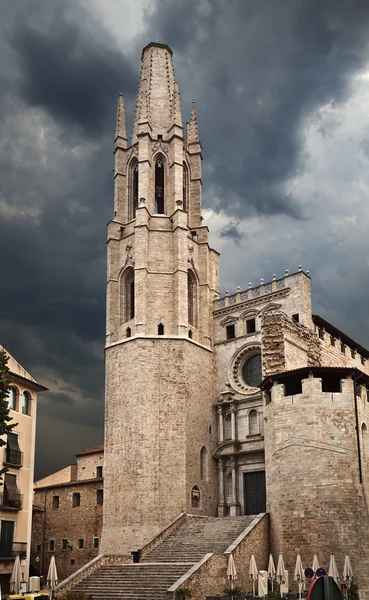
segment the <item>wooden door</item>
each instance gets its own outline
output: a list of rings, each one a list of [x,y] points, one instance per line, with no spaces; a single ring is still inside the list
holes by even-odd
[[[244,482],[244,514],[249,515],[255,515],[266,511],[266,496],[265,475],[265,471],[258,471],[256,472],[244,473],[243,484]]]

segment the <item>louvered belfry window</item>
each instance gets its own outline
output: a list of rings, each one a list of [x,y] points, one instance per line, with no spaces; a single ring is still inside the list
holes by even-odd
[[[165,205],[164,172],[164,162],[162,158],[158,157],[155,163],[155,214],[164,214],[165,210]]]

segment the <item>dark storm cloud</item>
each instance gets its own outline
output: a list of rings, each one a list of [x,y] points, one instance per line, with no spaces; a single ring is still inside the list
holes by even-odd
[[[47,9],[54,12],[50,25],[47,29],[35,19],[29,19],[30,12],[19,16],[9,37],[12,46],[17,54],[21,73],[20,90],[23,99],[30,105],[42,106],[65,127],[73,123],[82,126],[84,135],[97,137],[106,132],[106,127],[111,123],[111,111],[112,101],[123,88],[126,97],[133,96],[137,85],[136,71],[123,53],[112,46],[112,42],[102,29],[91,30],[91,26],[84,29],[82,24],[86,17],[76,4],[69,21],[65,9],[65,2],[51,6]]]
[[[243,235],[238,226],[237,223],[235,224],[231,224],[225,227],[221,230],[220,229],[219,236],[222,238],[228,238],[232,239],[235,243],[239,243],[243,238]]]
[[[287,193],[284,187],[286,179],[299,173],[304,157],[301,153],[301,125],[304,118],[317,106],[333,99],[338,100],[344,96],[351,73],[363,65],[363,53],[367,52],[367,35],[369,23],[369,3],[328,0],[275,0],[271,2],[254,2],[246,0],[214,0],[210,2],[191,0],[185,3],[162,0],[150,15],[149,26],[173,48],[181,72],[191,73],[188,84],[197,101],[201,138],[206,158],[211,164],[211,173],[205,172],[204,182],[219,187],[220,207],[228,213],[243,216],[255,211],[260,214],[287,214],[295,218],[303,217],[305,208],[297,195]],[[188,93],[180,76],[182,94]]]
[[[0,291],[1,315],[1,342],[31,373],[51,389],[39,397],[39,408],[36,477],[73,459],[66,447],[63,453],[45,452],[45,436],[39,433],[47,424],[55,431],[61,429],[68,438],[72,425],[74,433],[81,432],[81,439],[74,442],[73,447],[77,451],[101,441],[103,414],[103,355],[105,312],[105,228],[112,212],[112,145],[117,95],[123,89],[129,104],[137,84],[137,65],[131,65],[128,58],[116,48],[114,40],[76,4],[67,2],[46,4],[34,0],[13,5],[1,4],[2,14],[7,16],[0,25],[2,33],[1,72],[4,76],[0,106],[0,124],[3,135],[0,144],[0,250],[8,280]],[[67,386],[68,394],[62,392]]]
[[[189,116],[190,100],[196,98],[201,139],[204,150],[204,203],[231,218],[218,235],[243,245],[242,217],[257,213],[272,218],[288,215],[303,228],[310,213],[297,193],[286,189],[286,180],[302,171],[305,158],[301,141],[303,120],[317,104],[344,98],[351,75],[367,58],[368,2],[300,0],[251,1],[247,0],[157,0],[151,3],[144,29],[133,40],[129,52],[122,51],[97,17],[92,2],[87,13],[77,1],[0,0],[0,246],[1,268],[6,277],[0,289],[0,342],[41,382],[49,386],[50,393],[40,394],[36,460],[37,478],[74,460],[72,454],[102,441],[103,395],[103,351],[105,320],[105,227],[113,211],[112,151],[117,93],[123,91],[128,114],[132,116],[139,71],[140,48],[151,41],[167,42],[174,51],[174,63],[180,87],[185,118]],[[263,268],[261,252],[253,249],[248,235],[248,268]],[[345,317],[345,294],[337,285],[332,293],[339,295],[339,315]],[[329,302],[324,300],[323,286],[318,287],[318,303],[329,312]],[[273,251],[264,265],[273,272],[278,269]],[[319,264],[318,247],[309,258],[311,268]],[[364,289],[350,272],[350,289]],[[321,126],[329,136],[329,123]],[[283,230],[286,248],[288,231]],[[359,275],[365,281],[365,269]]]

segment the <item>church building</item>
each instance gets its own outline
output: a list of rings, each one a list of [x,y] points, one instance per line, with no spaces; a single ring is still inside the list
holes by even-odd
[[[305,567],[311,566],[314,553],[328,572],[330,554],[334,554],[341,574],[345,555],[349,554],[363,599],[369,591],[368,572],[369,534],[367,500],[369,489],[369,352],[322,318],[312,313],[310,275],[301,268],[233,293],[219,298],[219,254],[209,246],[208,229],[203,221],[201,203],[202,181],[201,174],[202,150],[194,102],[188,123],[183,124],[178,84],[175,80],[171,48],[163,44],[151,43],[143,49],[132,138],[128,141],[123,96],[119,97],[115,139],[114,214],[108,226],[107,263],[106,379],[103,530],[100,551],[102,560],[120,566],[122,580],[134,563],[142,561],[142,570],[157,562],[186,564],[166,588],[174,593],[182,584],[191,588],[195,599],[206,598],[199,591],[199,581],[206,581],[208,594],[222,592],[219,567],[232,552],[239,570],[239,584],[249,588],[247,556],[256,554],[259,569],[266,569],[269,552],[283,554],[291,586],[296,555],[300,553]],[[194,527],[209,527],[191,556],[194,566],[189,570],[187,553],[197,534]],[[98,573],[95,563],[93,576],[87,568],[84,587],[79,573],[79,589],[88,589],[88,582]],[[192,537],[184,537],[191,521]]]

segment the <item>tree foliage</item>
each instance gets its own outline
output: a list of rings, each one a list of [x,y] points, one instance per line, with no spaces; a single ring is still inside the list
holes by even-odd
[[[1,349],[0,354],[0,447],[4,446],[7,442],[4,438],[16,425],[16,423],[10,423],[12,419],[11,418],[9,412],[8,398],[10,391],[12,380],[8,366],[8,362],[9,358],[5,351]],[[0,481],[2,480],[2,476],[6,471],[6,469],[0,469]]]

